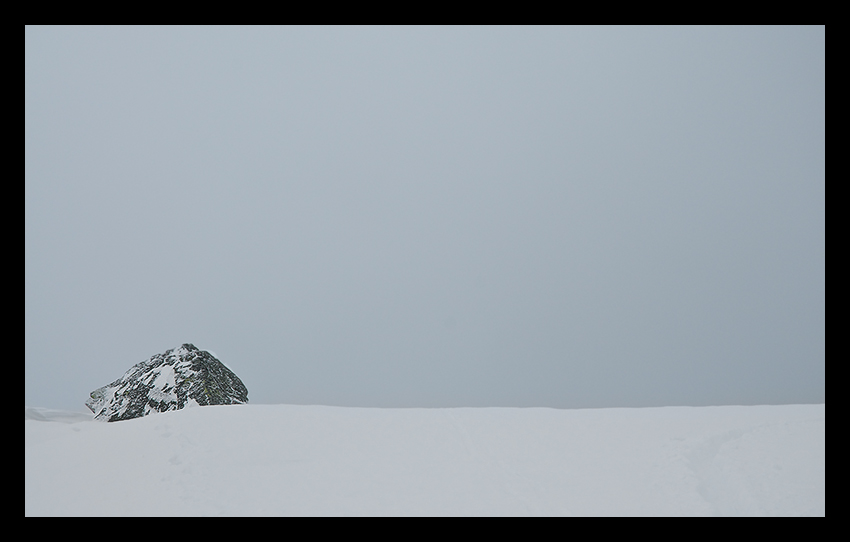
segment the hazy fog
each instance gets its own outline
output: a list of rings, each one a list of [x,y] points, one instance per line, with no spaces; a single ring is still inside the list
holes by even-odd
[[[576,407],[810,403],[825,402],[825,31],[824,27],[646,28],[176,28],[28,27],[25,32],[25,400],[28,405],[83,410],[87,393],[121,376],[131,365],[187,341],[213,352],[244,380],[252,403],[309,403],[355,406],[527,406]]]

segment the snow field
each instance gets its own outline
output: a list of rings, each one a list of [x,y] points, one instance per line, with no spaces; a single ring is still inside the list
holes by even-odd
[[[825,405],[746,406],[565,410],[531,408],[378,409],[287,405],[237,405],[190,408],[114,423],[90,421],[90,415],[27,408],[25,419],[25,515],[580,515],[711,515],[825,516]]]

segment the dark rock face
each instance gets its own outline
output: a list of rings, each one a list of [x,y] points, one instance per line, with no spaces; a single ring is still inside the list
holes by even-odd
[[[184,344],[180,347],[158,354],[132,367],[119,379],[92,392],[85,404],[95,414],[94,419],[109,421],[125,420],[145,416],[153,412],[162,412],[181,409],[187,406],[242,404],[248,402],[248,391],[240,379],[217,359],[208,352],[200,350],[191,344]]]

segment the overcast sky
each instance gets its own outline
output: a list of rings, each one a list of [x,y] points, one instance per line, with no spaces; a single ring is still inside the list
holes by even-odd
[[[188,341],[213,352],[245,382],[251,402],[393,407],[510,406],[587,407],[811,403],[825,402],[825,31],[824,27],[757,28],[469,28],[98,28],[27,27],[25,31],[25,402],[29,405],[82,411],[89,392],[116,379],[135,363]]]

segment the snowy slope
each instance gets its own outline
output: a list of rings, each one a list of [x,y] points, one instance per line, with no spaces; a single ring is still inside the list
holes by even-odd
[[[27,408],[25,419],[25,515],[792,515],[825,515],[825,405],[563,410],[536,408],[380,409],[277,405],[235,405],[184,409],[116,423],[89,421],[90,416]]]

